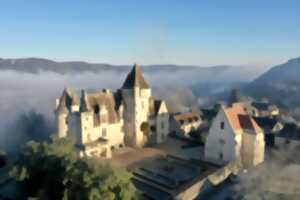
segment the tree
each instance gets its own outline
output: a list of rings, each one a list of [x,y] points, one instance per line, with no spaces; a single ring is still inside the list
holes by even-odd
[[[6,164],[7,160],[6,157],[6,153],[5,152],[0,150],[0,168],[3,168]]]
[[[150,126],[147,122],[143,122],[141,125],[141,130],[144,134],[146,136],[150,136],[151,130]]]
[[[79,200],[83,199],[92,200],[104,199],[113,200],[125,200],[137,199],[137,192],[130,180],[132,175],[125,170],[114,166],[107,162],[99,160],[95,160],[86,157],[80,158],[74,147],[74,141],[70,139],[66,138],[61,139],[53,138],[51,143],[46,143],[30,142],[26,145],[19,158],[15,167],[11,170],[10,174],[14,179],[20,183],[24,191],[24,196],[28,198],[48,200],[56,199],[69,200]]]
[[[200,143],[198,144],[204,145],[205,143],[205,137],[203,135],[203,131],[201,129],[197,129],[196,130],[192,130],[190,133],[189,131],[189,135],[193,138],[198,142]]]

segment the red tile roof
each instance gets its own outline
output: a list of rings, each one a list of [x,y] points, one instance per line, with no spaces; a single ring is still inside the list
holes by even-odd
[[[233,104],[233,106],[231,107],[225,108],[224,111],[232,128],[236,131],[242,131],[244,132],[248,130],[252,131],[256,134],[257,134],[263,131],[262,130],[257,124],[252,117],[247,114],[244,109],[242,105],[238,104]]]

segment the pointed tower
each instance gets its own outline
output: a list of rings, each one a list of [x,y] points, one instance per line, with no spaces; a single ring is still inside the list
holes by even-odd
[[[86,92],[83,90],[81,92],[80,107],[80,112],[87,112],[91,111],[91,108],[89,104]]]
[[[70,98],[66,90],[65,88],[60,98],[57,101],[57,107],[55,111],[56,117],[57,129],[58,137],[63,137],[67,136],[68,128],[68,120],[70,105]]]
[[[84,144],[88,142],[90,142],[90,137],[91,132],[90,131],[94,128],[93,111],[92,107],[91,107],[89,102],[87,93],[86,93],[83,89],[81,93],[80,106],[79,110],[80,112],[80,129],[82,129],[78,132],[82,134],[78,135],[77,134],[79,144]]]
[[[133,67],[128,75],[121,89],[122,94],[125,104],[123,116],[124,117],[124,121],[125,141],[127,145],[137,147],[142,147],[144,144],[144,137],[143,133],[141,129],[141,124],[148,121],[149,114],[149,110],[150,106],[149,106],[151,94],[151,90],[149,86],[145,80],[141,70],[140,66],[135,63]]]

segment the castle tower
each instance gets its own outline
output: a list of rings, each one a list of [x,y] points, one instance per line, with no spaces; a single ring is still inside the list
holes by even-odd
[[[125,103],[123,116],[124,118],[125,144],[136,147],[142,147],[144,144],[144,136],[141,127],[142,123],[148,121],[149,114],[149,110],[150,106],[149,106],[151,94],[151,90],[149,86],[146,82],[142,74],[140,66],[135,63],[131,71],[128,75],[121,89],[122,95]]]
[[[57,129],[58,137],[63,137],[67,136],[68,128],[68,121],[69,109],[68,111],[69,96],[66,89],[65,89],[62,94],[60,98],[58,100],[55,112],[56,116]]]
[[[78,143],[84,144],[85,143],[90,142],[91,138],[91,130],[93,129],[94,125],[93,114],[93,110],[89,103],[87,94],[86,93],[83,89],[81,93],[80,104],[80,109],[79,107],[80,115],[80,121],[81,127],[80,125],[81,130],[80,133],[81,131],[80,137]]]

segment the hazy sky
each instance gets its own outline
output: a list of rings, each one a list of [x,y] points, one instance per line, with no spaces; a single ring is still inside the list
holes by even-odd
[[[164,63],[203,65],[232,64],[237,65],[255,65],[260,66],[278,64],[283,62],[290,58],[300,56],[300,0],[169,0],[76,0],[2,0],[0,4],[0,57],[8,58],[23,57],[41,57],[53,59],[60,61],[71,60],[78,60],[119,64],[130,64],[137,62],[145,64]]]

